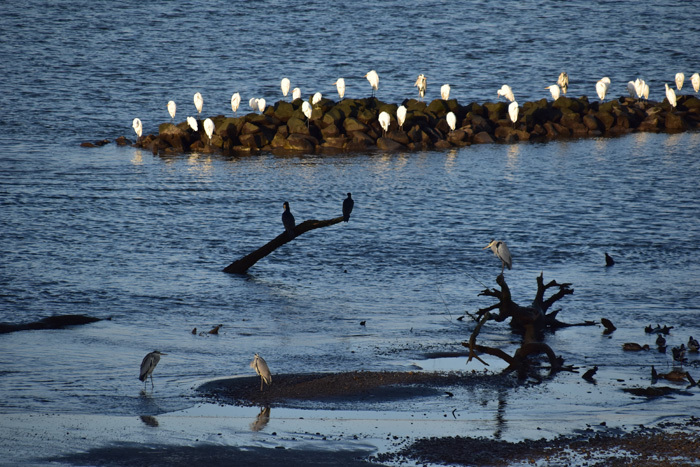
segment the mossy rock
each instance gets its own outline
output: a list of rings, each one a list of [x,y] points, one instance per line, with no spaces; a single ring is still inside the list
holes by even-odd
[[[306,119],[302,120],[296,117],[291,117],[287,122],[288,131],[290,135],[293,134],[301,134],[308,135],[310,134],[309,127],[308,123],[307,123]]]
[[[406,107],[409,112],[413,111],[414,112],[423,112],[427,108],[427,104],[425,102],[414,99],[409,99],[404,101],[402,105]]]
[[[552,107],[559,109],[563,113],[571,112],[581,114],[584,110],[584,104],[577,99],[570,98],[565,96],[561,96],[556,100],[552,103]]]
[[[358,111],[356,119],[365,124],[368,124],[378,118],[378,111],[366,108],[365,108]]]
[[[489,120],[494,121],[503,118],[507,116],[508,106],[505,102],[496,102],[494,103],[488,102],[483,105],[487,113]]]
[[[275,105],[273,109],[275,117],[279,119],[279,120],[283,122],[287,122],[293,115],[295,110],[294,106],[290,103],[285,101],[278,101]]]
[[[443,117],[450,111],[445,100],[439,99],[434,99],[427,107],[427,111],[439,118]]]
[[[387,112],[393,118],[395,118],[398,107],[396,104],[381,104],[377,110],[379,110],[378,111],[377,115],[383,111]]]

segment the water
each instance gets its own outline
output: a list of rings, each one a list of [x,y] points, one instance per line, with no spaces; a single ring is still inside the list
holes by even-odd
[[[654,7],[633,2],[526,2],[424,3],[414,9],[397,2],[293,3],[272,1],[241,4],[202,2],[142,6],[141,2],[67,2],[4,6],[0,21],[0,65],[6,87],[0,95],[0,258],[0,321],[23,322],[54,314],[83,313],[109,320],[69,330],[20,332],[0,336],[0,412],[4,413],[3,445],[9,442],[11,422],[36,413],[61,417],[177,414],[203,402],[192,388],[211,378],[251,374],[247,362],[258,351],[276,373],[431,368],[423,352],[460,350],[473,325],[455,318],[492,303],[477,293],[494,282],[500,263],[484,246],[494,237],[507,241],[514,256],[514,269],[505,274],[518,302],[525,304],[533,298],[536,275],[572,283],[576,293],[560,301],[562,321],[612,319],[619,329],[612,337],[602,337],[600,328],[571,328],[548,337],[548,343],[571,364],[601,367],[595,391],[583,385],[578,402],[535,415],[532,401],[551,396],[566,399],[565,389],[580,376],[564,373],[548,384],[503,395],[507,422],[494,430],[515,440],[528,432],[528,417],[536,417],[550,433],[580,428],[580,419],[647,420],[694,410],[694,397],[642,407],[619,391],[618,379],[645,386],[650,365],[668,369],[670,357],[656,353],[633,355],[620,352],[621,342],[654,343],[641,328],[658,322],[676,326],[668,342],[675,346],[700,333],[697,315],[700,239],[699,134],[652,135],[539,144],[474,146],[453,151],[388,154],[223,157],[197,154],[160,158],[131,147],[78,148],[80,141],[131,135],[131,120],[139,115],[148,133],[167,120],[166,101],[178,102],[178,122],[194,112],[192,94],[203,93],[205,115],[229,113],[230,94],[278,100],[280,79],[285,75],[308,96],[317,90],[334,97],[334,79],[344,75],[350,98],[369,94],[364,74],[375,67],[380,75],[379,98],[395,102],[417,94],[412,85],[418,72],[428,75],[428,98],[437,97],[440,83],[449,82],[459,102],[494,100],[501,83],[509,83],[520,101],[543,98],[561,70],[570,73],[572,95],[593,95],[597,78],[611,76],[613,95],[623,95],[626,81],[642,76],[652,87],[652,99],[663,99],[663,86],[680,70],[688,77],[700,68],[700,60],[690,39],[700,33],[700,13],[685,1]],[[357,200],[351,222],[307,233],[256,264],[245,277],[226,275],[220,269],[281,233],[282,201],[289,201],[297,221],[337,217],[346,191]],[[136,377],[141,357],[155,348],[167,352],[155,373],[156,391],[144,393]],[[518,339],[495,324],[482,333],[484,343],[514,350]],[[464,394],[462,400],[483,400],[483,410],[469,419],[472,426],[503,411],[488,394]],[[439,420],[450,411],[439,401],[418,401],[406,406]],[[218,324],[223,324],[220,336],[191,335]],[[619,262],[612,268],[603,268],[606,250]]]

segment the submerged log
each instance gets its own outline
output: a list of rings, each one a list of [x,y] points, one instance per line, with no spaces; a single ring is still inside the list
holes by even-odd
[[[88,324],[100,321],[102,319],[80,314],[71,314],[67,315],[57,315],[46,317],[34,322],[26,323],[0,323],[0,334],[28,330],[34,330],[63,329],[69,326],[74,326]]]
[[[248,270],[251,267],[261,259],[268,255],[283,245],[305,233],[312,230],[337,224],[343,221],[343,216],[326,220],[307,220],[295,226],[294,231],[294,237],[292,237],[285,231],[263,246],[243,257],[235,261],[225,268],[223,272],[234,274],[245,274]]]

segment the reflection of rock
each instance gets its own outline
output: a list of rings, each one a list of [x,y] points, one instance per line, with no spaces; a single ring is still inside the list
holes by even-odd
[[[143,423],[150,427],[158,427],[159,425],[158,421],[157,421],[156,417],[148,415],[143,415],[139,417]]]
[[[262,407],[260,412],[257,416],[255,421],[249,426],[251,430],[256,432],[262,430],[268,423],[270,419],[270,412],[271,410],[269,406]]]

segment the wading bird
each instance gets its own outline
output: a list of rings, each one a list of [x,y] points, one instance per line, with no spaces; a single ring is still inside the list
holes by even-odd
[[[378,90],[378,88],[379,78],[377,72],[374,70],[369,71],[365,76],[369,82],[372,88],[372,97],[374,97],[374,92]]]
[[[150,375],[152,384],[152,388],[154,387],[153,382],[152,374],[160,359],[160,355],[168,355],[164,353],[157,350],[147,354],[142,361],[140,368],[140,373],[139,380],[145,382]]]
[[[505,267],[506,267],[510,270],[512,267],[512,259],[511,254],[505,242],[492,240],[489,244],[482,249],[490,248],[493,252],[495,256],[501,260],[502,264],[502,269],[501,273],[502,275]]]
[[[677,73],[675,76],[675,82],[676,86],[679,91],[681,90],[684,82],[685,77],[683,73]]]
[[[695,339],[691,336],[690,335],[688,342],[688,347],[687,347],[690,353],[698,353],[700,350],[700,344],[697,339]]]
[[[312,96],[311,103],[312,105],[316,105],[318,103],[322,100],[322,93],[318,92],[317,92]]]
[[[142,123],[140,119],[135,117],[132,123],[132,126],[139,139],[142,135]]]
[[[237,92],[232,95],[231,102],[231,106],[234,113],[235,114],[240,105],[241,99],[241,95]]]
[[[206,134],[209,139],[209,143],[211,144],[211,138],[213,134],[215,127],[214,123],[213,122],[210,118],[208,118],[203,122],[203,126]]]
[[[515,123],[517,122],[519,110],[519,106],[517,102],[518,101],[514,101],[509,104],[508,109],[509,116],[512,122],[513,122],[513,126],[515,127]]]
[[[251,98],[249,101],[249,107],[254,111],[258,109],[258,99],[256,98]]]
[[[515,100],[513,92],[510,86],[509,86],[505,84],[497,91],[497,96],[502,96],[509,101],[512,102]]]
[[[609,79],[606,81],[606,78],[603,78],[596,83],[596,91],[598,96],[601,101],[604,101],[610,82],[609,84]]]
[[[449,84],[443,84],[440,91],[441,95],[442,100],[449,100],[449,99],[451,88]]]
[[[347,197],[343,202],[342,208],[343,216],[343,220],[344,222],[348,222],[352,211],[354,206],[354,201],[351,197],[351,193],[347,193]]]
[[[290,88],[290,84],[291,86],[290,80],[287,78],[283,78],[281,81],[281,88],[284,98],[288,95]]]
[[[557,81],[557,85],[561,88],[561,92],[566,95],[568,87],[569,83],[569,78],[567,73],[565,72],[561,72],[559,76]]]
[[[292,92],[292,98],[293,100],[300,99],[301,97],[301,92],[300,88],[294,88]]]
[[[198,92],[194,94],[194,99],[193,97],[195,107],[196,107],[198,114],[200,114],[202,110],[203,106],[203,100],[202,95]]]
[[[194,131],[198,131],[198,124],[195,118],[190,116],[187,117],[187,122],[190,128]]]
[[[418,87],[419,97],[420,95],[421,100],[424,98],[427,87],[427,80],[424,74],[420,74],[417,78],[416,83],[415,81],[414,86]]]
[[[382,111],[378,116],[378,120],[381,126],[384,131],[384,135],[385,135],[389,128],[390,122],[390,116],[386,111]]]
[[[453,112],[449,112],[446,116],[446,121],[452,132],[453,130],[454,132],[456,125],[456,116]]]
[[[266,100],[263,98],[261,98],[257,100],[258,111],[259,110],[261,114],[264,112],[266,105]]]
[[[169,114],[171,117],[171,119],[174,119],[176,112],[176,103],[172,100],[168,102],[167,107]]]
[[[295,238],[295,219],[290,209],[289,203],[286,200],[283,204],[284,210],[282,214],[282,222],[285,229],[287,233],[290,238]]]
[[[677,101],[675,91],[671,88],[669,87],[667,83],[665,83],[666,95],[666,97],[670,105],[675,108],[677,104]]]
[[[693,88],[696,93],[700,91],[700,73],[694,73],[691,77],[691,83],[693,87]]]
[[[344,78],[340,78],[334,83],[332,84],[336,85],[337,91],[341,100],[344,98],[345,90],[345,82]]]
[[[397,112],[397,122],[400,128],[402,128],[402,126],[405,121],[407,113],[407,108],[402,105],[398,107]]]
[[[265,360],[256,353],[255,353],[254,358],[250,363],[250,367],[254,369],[257,374],[261,377],[261,386],[260,390],[263,391],[263,383],[266,383],[269,387],[271,384],[271,374],[267,364],[266,364]]]
[[[638,97],[637,94],[635,83],[634,81],[629,81],[627,85],[627,89],[629,94],[631,98],[634,98]]]
[[[553,99],[556,101],[560,96],[560,89],[559,85],[551,85],[546,87],[545,88],[545,89],[549,89]]]
[[[312,108],[308,101],[304,101],[302,104],[302,111],[305,116],[306,116],[307,120],[307,127],[309,126],[312,113]]]

